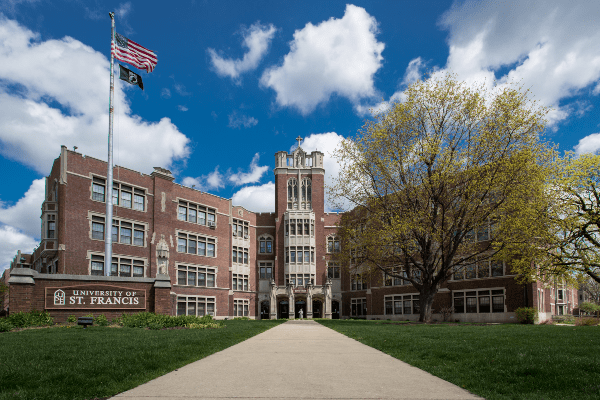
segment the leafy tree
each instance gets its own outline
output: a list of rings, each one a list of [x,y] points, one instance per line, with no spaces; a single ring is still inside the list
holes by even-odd
[[[555,167],[545,194],[546,201],[543,212],[539,212],[540,217],[534,227],[535,246],[516,246],[506,249],[508,253],[522,255],[516,266],[517,270],[525,276],[536,274],[550,276],[559,276],[564,280],[574,282],[582,274],[600,284],[600,155],[585,154],[578,156],[572,153],[566,153],[565,156],[556,160]]]
[[[342,166],[340,174],[330,189],[330,201],[340,209],[353,209],[341,216],[339,231],[344,248],[338,257],[354,272],[380,281],[384,274],[409,281],[420,293],[420,321],[430,322],[434,297],[443,283],[456,273],[472,267],[477,260],[492,258],[504,249],[504,242],[511,239],[511,226],[503,226],[504,216],[509,215],[516,221],[539,209],[528,205],[541,198],[553,153],[540,138],[544,130],[546,109],[529,100],[529,93],[511,85],[497,86],[488,92],[483,85],[472,87],[457,81],[453,75],[448,74],[416,82],[406,89],[404,101],[390,104],[388,111],[379,113],[360,130],[355,138],[343,141],[334,156]],[[489,240],[490,226],[495,240]]]
[[[0,281],[0,311],[4,310],[4,306],[5,294],[7,294],[9,289],[9,286],[5,284],[6,283]]]
[[[586,275],[583,279],[583,283],[580,283],[579,289],[583,291],[587,296],[591,302],[595,304],[600,305],[600,283],[597,282],[590,277]]]

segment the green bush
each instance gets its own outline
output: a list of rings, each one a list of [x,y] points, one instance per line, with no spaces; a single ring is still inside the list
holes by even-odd
[[[94,319],[94,323],[98,325],[99,326],[108,326],[109,324],[109,322],[107,318],[103,313],[95,318]]]
[[[0,318],[0,332],[8,332],[13,329],[14,329],[14,325],[11,324],[6,318],[2,318],[1,320]]]
[[[600,306],[590,302],[584,302],[579,305],[579,309],[584,312],[587,313],[594,313],[600,311]]]
[[[34,326],[47,326],[52,325],[54,321],[48,312],[44,311],[42,312],[34,310],[30,312],[23,312],[13,313],[9,315],[6,319],[7,321],[16,327],[22,328]]]
[[[248,320],[251,318],[247,317],[234,317],[233,320]]]
[[[146,312],[141,313],[133,314],[123,314],[119,321],[120,326],[135,328],[149,328],[156,329],[176,327],[186,327],[190,324],[197,323],[204,324],[213,322],[211,315],[206,315],[202,317],[190,316],[171,316]]]
[[[518,321],[523,324],[534,324],[538,317],[538,310],[535,308],[527,307],[523,307],[515,310],[515,314]]]
[[[580,318],[575,321],[575,325],[578,326],[595,326],[599,324],[599,320],[595,318]]]
[[[66,322],[70,324],[73,324],[77,322],[77,317],[74,315],[69,315]]]

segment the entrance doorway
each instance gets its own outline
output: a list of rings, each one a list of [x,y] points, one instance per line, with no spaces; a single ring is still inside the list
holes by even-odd
[[[278,318],[282,319],[285,318],[285,319],[289,318],[289,305],[288,301],[283,300],[278,303]]]
[[[313,300],[313,318],[322,318],[322,302],[319,300]]]
[[[264,301],[261,303],[260,312],[260,316],[261,320],[264,319],[270,319],[270,304],[268,301]]]
[[[299,300],[295,302],[295,318],[300,318],[300,310],[302,310],[302,318],[306,318],[307,317],[306,312],[306,301],[302,300]]]
[[[340,311],[339,302],[337,301],[332,301],[332,319],[340,319]]]

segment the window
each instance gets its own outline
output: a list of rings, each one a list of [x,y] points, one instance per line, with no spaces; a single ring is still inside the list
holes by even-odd
[[[300,263],[298,264],[306,263],[304,264],[310,263],[314,263],[314,247],[304,246],[292,246],[286,248],[286,263]]]
[[[339,263],[330,261],[329,263],[328,261],[328,278],[332,279],[336,279],[340,278],[340,268]]]
[[[455,269],[454,276],[454,280],[471,279],[479,278],[498,277],[504,275],[504,262],[493,260],[482,260],[466,266],[460,266]]]
[[[117,182],[113,182],[112,204],[115,205],[140,211],[145,211],[145,204],[146,192],[145,190]],[[106,180],[103,178],[93,177],[92,182],[92,199],[98,201],[104,202],[105,198]]]
[[[559,289],[557,290],[558,296],[558,301],[564,301],[565,297],[564,293],[564,289]]]
[[[179,232],[178,235],[178,240],[177,251],[180,253],[196,254],[202,256],[211,257],[215,257],[216,251],[216,239]]]
[[[327,239],[327,252],[330,253],[339,253],[340,251],[340,242],[338,237],[336,236],[329,236]]]
[[[95,255],[91,255],[91,275],[103,276],[104,274],[104,256]]]
[[[248,300],[242,299],[234,299],[234,311],[233,316],[236,317],[248,317],[249,302]]]
[[[314,274],[286,274],[286,285],[297,286],[305,286],[311,284],[315,285],[314,284]]]
[[[248,260],[248,252],[249,252],[247,248],[237,247],[238,246],[233,246],[232,255],[232,261],[233,263],[244,264],[248,265],[249,261]]]
[[[410,282],[402,279],[402,278],[396,276],[392,276],[386,273],[384,273],[384,285],[387,286],[399,286],[406,285],[410,284]],[[403,270],[399,269],[395,269],[390,272],[395,275],[406,276],[406,272]]]
[[[237,274],[233,274],[232,283],[232,290],[244,291],[248,291],[248,275]]]
[[[215,287],[216,275],[216,271],[212,268],[185,265],[177,264],[177,284],[183,286],[211,287]]]
[[[386,296],[384,297],[385,305],[385,315],[402,315],[419,314],[420,310],[419,295],[404,295]]]
[[[215,298],[198,297],[186,296],[177,296],[177,315],[188,315],[197,316],[201,317],[205,315],[215,316]]]
[[[243,238],[245,239],[249,239],[249,222],[235,219],[233,219],[232,231],[232,235],[235,237]]]
[[[272,263],[270,262],[260,262],[259,265],[259,269],[260,273],[259,277],[260,279],[264,279],[271,280],[273,276]]]
[[[289,220],[285,220],[285,236],[310,236],[314,237],[314,220],[310,219],[291,219]]]
[[[364,316],[366,317],[367,313],[367,305],[366,298],[362,298],[358,299],[352,299],[351,302],[351,316],[357,317]]]
[[[93,177],[92,184],[92,199],[98,201],[104,202],[105,200],[105,189],[106,181],[103,179],[95,177]]]
[[[364,283],[360,274],[355,274],[351,279],[351,290],[365,290],[367,289],[367,285],[366,280]]]
[[[47,221],[48,225],[47,230],[47,238],[51,239],[55,238],[56,226],[56,215],[52,214],[51,214],[47,216]]]
[[[178,204],[177,215],[178,220],[208,226],[215,229],[216,223],[216,210],[202,205],[180,200]]]
[[[482,290],[468,291],[454,292],[453,298],[454,302],[454,313],[489,313],[504,312],[504,289],[484,289]]]
[[[144,277],[145,264],[146,264],[145,260],[128,257],[114,256],[116,257],[112,257],[111,269],[110,276],[133,277]],[[104,275],[104,262],[105,258],[104,255],[91,255],[91,275]]]
[[[145,242],[145,231],[146,227],[143,225],[118,219],[113,219],[112,230],[112,242],[130,245],[140,246],[144,246]],[[105,218],[97,215],[92,215],[91,239],[104,240],[105,230]]]
[[[290,178],[288,181],[288,209],[298,209],[298,183],[296,179],[297,178]]]
[[[302,180],[301,193],[301,208],[304,209],[311,209],[312,194],[311,189],[311,179],[309,178],[305,178]]]
[[[264,254],[269,254],[273,252],[272,248],[273,244],[273,240],[271,236],[261,236],[259,240],[259,253]]]

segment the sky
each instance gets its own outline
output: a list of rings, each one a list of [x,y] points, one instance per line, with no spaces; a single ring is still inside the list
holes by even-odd
[[[404,89],[427,72],[453,72],[462,82],[491,84],[515,82],[528,89],[539,103],[550,108],[546,135],[562,152],[595,153],[600,151],[600,30],[598,1],[358,1],[350,3],[335,1],[177,1],[168,3],[155,1],[1,0],[0,4],[0,167],[4,172],[0,178],[0,274],[18,251],[31,252],[40,241],[40,208],[44,194],[44,179],[63,145],[89,156],[107,160],[108,110],[110,65],[110,11],[115,11],[116,31],[156,53],[159,62],[152,73],[136,70],[143,78],[144,90],[115,79],[114,157],[115,163],[150,175],[154,166],[171,169],[178,183],[233,200],[234,204],[258,212],[274,211],[274,153],[293,150],[300,135],[303,150],[325,152],[326,184],[340,171],[331,153],[342,139],[355,136],[373,110],[384,110],[389,102],[400,99]]]

